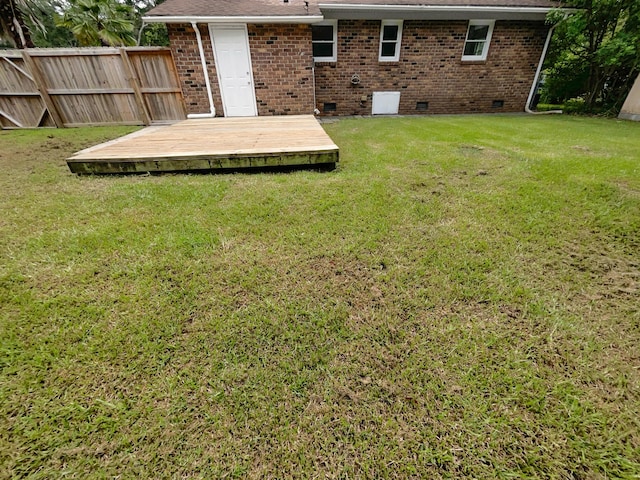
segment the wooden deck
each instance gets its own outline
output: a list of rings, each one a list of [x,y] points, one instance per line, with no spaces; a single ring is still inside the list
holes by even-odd
[[[80,151],[66,160],[72,173],[87,174],[165,172],[210,171],[229,169],[284,167],[300,166],[318,168],[333,168],[338,161],[338,148],[312,115],[262,117],[191,119],[167,126],[151,126],[121,138]]]

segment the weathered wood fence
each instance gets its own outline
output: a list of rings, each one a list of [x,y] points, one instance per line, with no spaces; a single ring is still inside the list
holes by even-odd
[[[169,49],[152,47],[129,47],[121,48],[65,49],[36,49],[0,51],[0,128],[71,127],[85,125],[134,124],[143,125],[184,119],[186,115],[184,102],[175,66]]]

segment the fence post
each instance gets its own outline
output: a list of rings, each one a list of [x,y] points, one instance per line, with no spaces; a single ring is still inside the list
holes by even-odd
[[[64,122],[54,103],[49,95],[46,83],[39,67],[35,61],[26,49],[23,49],[21,53],[26,64],[31,72],[35,84],[45,105],[53,120],[57,128],[64,128],[65,126]]]
[[[130,84],[134,91],[134,96],[144,124],[148,126],[151,122],[150,115],[146,105],[141,91],[139,77],[135,73],[129,57],[125,47],[120,47],[120,54],[123,62],[125,73]]]

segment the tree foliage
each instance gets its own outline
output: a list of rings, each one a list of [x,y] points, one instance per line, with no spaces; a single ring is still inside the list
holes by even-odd
[[[168,45],[168,36],[165,24],[143,24],[141,18],[148,10],[165,0],[0,0],[0,48],[63,47],[71,46],[130,45],[138,43],[142,45]]]
[[[33,42],[37,47],[60,47],[77,46],[78,43],[72,32],[67,28],[59,25],[59,20],[66,4],[61,0],[49,0],[41,4],[39,12],[41,12],[38,19],[40,23],[40,28],[34,25],[31,19],[27,19],[26,24],[30,29]]]
[[[164,23],[143,24],[141,18],[152,8],[162,3],[165,0],[125,0],[126,4],[131,6],[136,11],[136,17],[135,28],[138,33],[138,45],[169,46],[169,41],[167,28]]]
[[[134,12],[132,8],[115,0],[71,0],[70,5],[64,12],[58,24],[71,30],[82,46],[114,46],[135,45],[136,41],[134,34]]]
[[[44,26],[41,20],[45,15],[43,13],[48,3],[42,0],[0,0],[0,38],[6,41],[12,46],[16,48],[31,48],[35,46],[31,37],[31,29],[43,30]]]
[[[565,6],[578,9],[566,18],[562,12],[554,12],[550,17],[551,21],[557,22],[554,39],[547,61],[547,81],[545,87],[545,99],[552,103],[559,103],[575,97],[583,99],[585,111],[615,111],[619,109],[640,69],[640,0],[565,0]]]

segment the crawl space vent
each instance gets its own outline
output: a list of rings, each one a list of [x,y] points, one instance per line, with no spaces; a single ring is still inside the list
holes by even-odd
[[[332,103],[324,103],[323,106],[323,112],[334,112],[337,110],[337,106],[335,102],[330,102]]]

